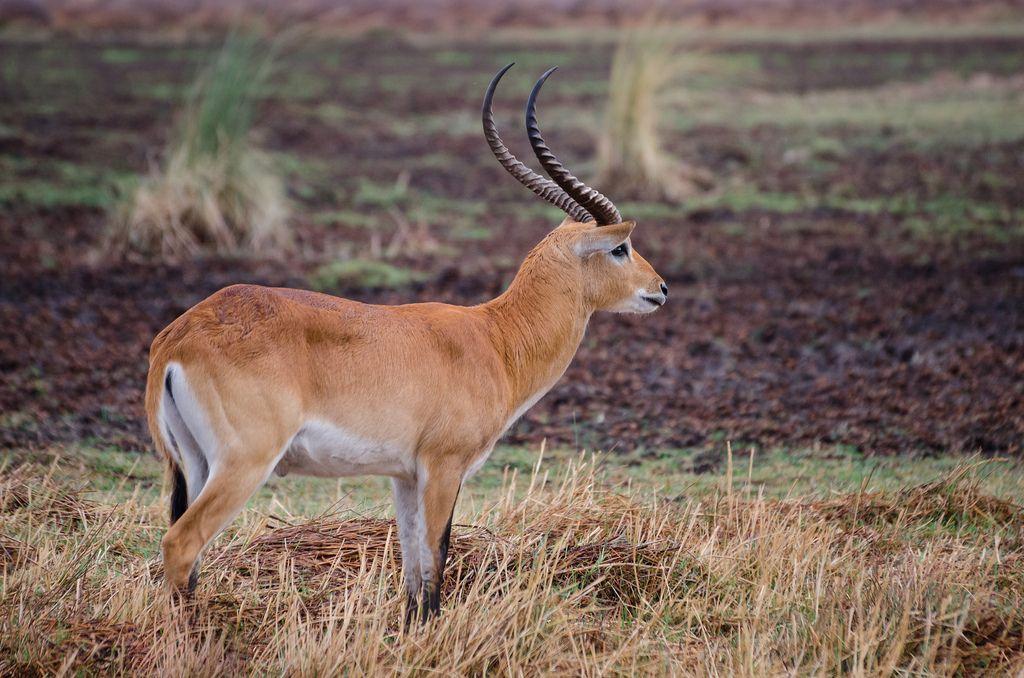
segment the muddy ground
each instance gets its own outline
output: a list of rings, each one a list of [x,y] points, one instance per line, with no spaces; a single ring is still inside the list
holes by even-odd
[[[829,127],[829,147],[804,154],[808,131],[780,123],[743,127],[723,122],[681,129],[665,142],[673,154],[711,170],[726,195],[738,184],[762,197],[748,204],[705,196],[680,206],[619,201],[623,214],[640,220],[633,242],[667,279],[671,292],[667,307],[647,317],[595,316],[575,361],[559,384],[513,428],[507,439],[622,451],[722,446],[724,441],[763,446],[851,446],[867,453],[983,452],[1020,454],[1024,440],[1024,243],[1019,224],[1024,202],[1024,138],[914,143],[892,130]],[[263,260],[213,258],[177,265],[103,261],[96,250],[122,178],[146,170],[170,132],[179,95],[209,50],[203,45],[156,46],[131,43],[1,44],[0,56],[9,66],[0,107],[0,152],[8,178],[0,220],[0,446],[19,448],[73,441],[147,449],[141,402],[150,340],[171,319],[219,287],[240,281],[309,287],[309,274],[334,257],[367,256],[375,239],[393,237],[392,208],[427,224],[433,247],[400,252],[390,264],[423,273],[423,281],[377,290],[352,282],[330,286],[330,291],[381,304],[432,299],[472,305],[500,292],[531,245],[559,220],[497,168],[476,128],[477,100],[491,72],[516,52],[515,46],[418,46],[390,37],[386,44],[358,41],[293,54],[260,112],[264,143],[290,161],[288,172],[298,251]],[[853,89],[934,76],[939,70],[1007,77],[1019,72],[1022,43],[1003,38],[951,45],[926,41],[832,46],[828,59],[802,60],[766,46],[726,46],[721,59],[739,55],[756,66],[742,86],[778,91]],[[592,170],[593,130],[571,127],[575,107],[600,113],[609,50],[585,46],[563,47],[529,57],[502,97],[500,121],[515,151],[525,158],[516,112],[539,63],[560,63],[574,74],[544,91],[550,142],[569,164]],[[386,193],[405,172],[409,187],[403,194]],[[859,68],[833,68],[846,54]],[[380,226],[367,226],[357,215],[374,215]],[[894,50],[918,57],[889,59]]]

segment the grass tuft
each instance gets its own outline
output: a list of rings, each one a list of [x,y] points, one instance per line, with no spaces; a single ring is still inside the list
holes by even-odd
[[[142,180],[127,203],[120,205],[107,236],[106,252],[176,261],[205,252],[236,255],[272,251],[290,244],[291,234],[287,227],[288,208],[283,183],[274,170],[269,156],[252,143],[252,128],[256,105],[271,65],[273,48],[250,36],[231,33],[217,57],[196,82],[185,109],[181,129],[167,151],[166,165]]]
[[[609,88],[609,97],[600,142],[599,169],[599,184],[616,195],[643,200],[676,200],[712,187],[713,179],[708,171],[692,167],[668,155],[664,148],[661,122],[666,104],[665,94],[676,82],[682,71],[682,59],[669,33],[644,26],[627,31],[618,47],[613,60]]]

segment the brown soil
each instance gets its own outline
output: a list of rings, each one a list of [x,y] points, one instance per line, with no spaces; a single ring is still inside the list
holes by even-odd
[[[695,447],[724,437],[761,444],[842,443],[880,452],[931,450],[1019,451],[1024,433],[1022,388],[1024,372],[1024,262],[1020,249],[978,251],[962,244],[957,251],[924,252],[908,245],[902,254],[877,241],[884,223],[858,223],[842,216],[804,215],[797,226],[766,214],[745,224],[750,237],[727,237],[712,216],[641,227],[636,246],[668,243],[651,257],[670,283],[671,304],[648,317],[596,316],[577,358],[561,383],[510,432],[513,442],[551,441],[630,449],[637,445]],[[37,425],[7,420],[0,431],[3,444],[20,445],[89,438],[139,448],[147,446],[141,404],[149,341],[160,328],[199,299],[226,284],[241,281],[303,286],[285,264],[252,264],[218,260],[177,268],[127,264],[97,270],[67,260],[46,275],[12,266],[5,275],[0,307],[0,367],[6,376],[0,389],[0,410],[29,416]],[[472,304],[500,291],[502,272],[465,274],[453,263],[425,285],[399,291],[342,290],[355,298],[384,303],[433,299]],[[99,216],[71,213],[45,222],[52,234],[63,224]],[[525,248],[488,242],[488,252],[523,253]],[[18,230],[8,219],[4,232]]]

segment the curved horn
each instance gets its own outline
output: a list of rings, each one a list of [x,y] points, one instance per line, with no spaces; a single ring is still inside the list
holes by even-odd
[[[549,176],[570,196],[596,217],[598,224],[612,224],[621,222],[621,215],[612,202],[606,197],[594,189],[589,187],[568,171],[551,151],[542,137],[536,116],[536,98],[545,81],[558,67],[554,67],[545,72],[535,85],[529,97],[526,109],[526,124],[531,145],[539,161]]]
[[[554,182],[536,173],[517,159],[503,143],[498,133],[491,108],[494,93],[500,79],[514,64],[514,62],[507,65],[495,75],[487,88],[482,107],[482,118],[484,134],[491,150],[501,165],[521,183],[546,201],[564,211],[577,221],[582,222],[594,221],[594,217]]]

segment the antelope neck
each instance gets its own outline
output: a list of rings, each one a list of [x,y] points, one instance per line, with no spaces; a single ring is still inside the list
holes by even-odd
[[[509,287],[503,294],[481,306],[491,325],[491,339],[502,357],[512,391],[510,411],[514,411],[552,386],[564,372],[581,342],[592,311],[583,300],[582,283],[574,273],[565,272],[560,266],[545,265],[544,259],[549,259],[552,254],[534,252],[527,258]]]

